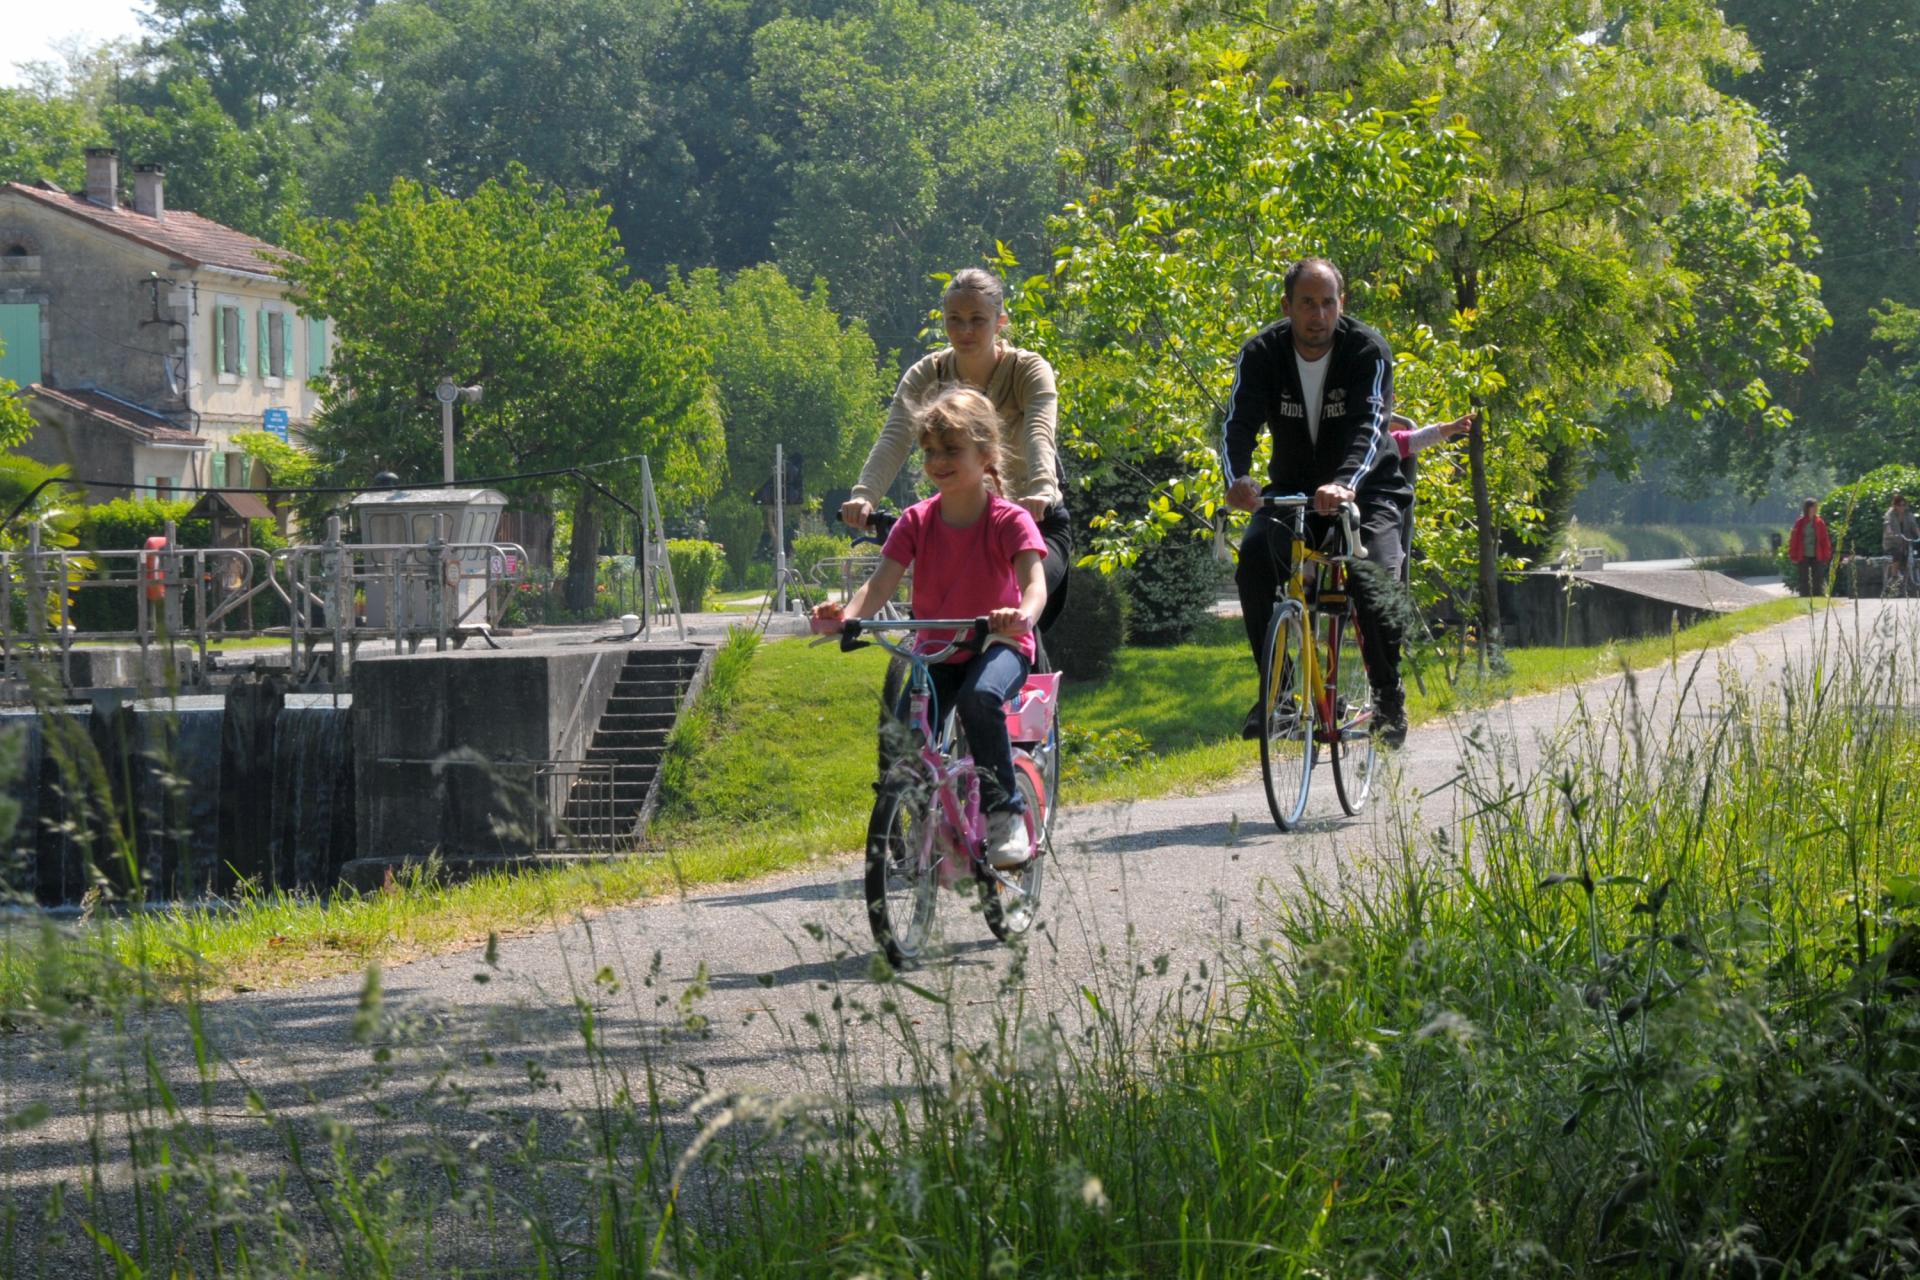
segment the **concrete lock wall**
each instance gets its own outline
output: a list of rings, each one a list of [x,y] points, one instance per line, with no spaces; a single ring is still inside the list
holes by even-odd
[[[625,651],[602,646],[363,657],[354,666],[353,724],[357,851],[360,861],[524,857],[540,848],[549,801],[536,777],[544,762],[578,760],[618,678]]]

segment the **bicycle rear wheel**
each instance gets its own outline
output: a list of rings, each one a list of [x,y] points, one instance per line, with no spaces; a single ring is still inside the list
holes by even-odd
[[[993,935],[1003,942],[1029,931],[1036,916],[1040,900],[1044,865],[1049,851],[1050,805],[1041,792],[1039,765],[1031,758],[1015,754],[1015,781],[1025,807],[1022,817],[1033,854],[1025,865],[1002,876],[1013,885],[1011,889],[984,866],[979,871],[983,913]]]
[[[1277,606],[1267,634],[1265,668],[1259,702],[1265,714],[1265,730],[1260,738],[1263,781],[1272,816],[1281,831],[1291,831],[1300,823],[1306,809],[1316,748],[1312,732],[1313,708],[1302,687],[1304,666],[1305,613],[1297,601],[1287,601]]]
[[[938,819],[925,776],[916,769],[897,769],[880,784],[868,829],[863,887],[870,927],[876,943],[896,969],[908,967],[924,954],[932,932],[938,897],[935,838]]]
[[[1362,653],[1357,621],[1342,611],[1330,615],[1327,625],[1328,682],[1333,688],[1335,732],[1331,733],[1330,758],[1336,792],[1345,814],[1358,816],[1371,794],[1378,770],[1378,750],[1374,735],[1375,698]]]

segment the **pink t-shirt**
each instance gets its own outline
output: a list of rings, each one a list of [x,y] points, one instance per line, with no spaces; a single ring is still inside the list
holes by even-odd
[[[1019,552],[1031,550],[1044,557],[1047,549],[1032,517],[1020,506],[995,495],[980,519],[965,527],[950,526],[940,516],[942,498],[938,495],[904,510],[888,537],[882,553],[896,563],[914,568],[911,599],[912,612],[916,618],[975,618],[999,608],[1018,606],[1022,597],[1012,563]],[[922,632],[922,644],[935,649],[952,638],[952,632]],[[1011,638],[1031,662],[1036,652],[1031,632]],[[952,655],[947,661],[966,661],[974,655],[962,652]]]

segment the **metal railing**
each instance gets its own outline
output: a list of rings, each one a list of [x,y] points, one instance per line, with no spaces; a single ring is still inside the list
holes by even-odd
[[[75,647],[92,643],[133,642],[145,653],[190,651],[194,657],[185,682],[204,687],[210,682],[209,645],[222,638],[286,635],[295,682],[311,684],[318,674],[320,645],[330,641],[334,680],[344,675],[360,642],[387,639],[398,653],[431,639],[440,650],[480,633],[505,605],[505,591],[521,580],[529,557],[517,543],[448,543],[436,535],[424,544],[361,544],[344,542],[338,517],[332,517],[324,543],[296,545],[274,553],[255,548],[180,548],[170,521],[164,548],[88,551],[44,546],[39,524],[29,525],[26,550],[0,551],[0,678],[19,680],[28,662],[56,661],[62,683],[72,687]],[[133,627],[79,629],[72,619],[82,593],[131,593]],[[385,592],[386,616],[377,626],[360,621],[356,601],[375,586]],[[254,605],[277,599],[289,619],[284,626],[256,626]]]

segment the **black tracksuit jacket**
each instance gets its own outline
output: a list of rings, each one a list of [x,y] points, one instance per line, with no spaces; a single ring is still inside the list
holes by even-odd
[[[1412,502],[1412,492],[1389,431],[1393,400],[1393,361],[1386,339],[1370,327],[1344,314],[1337,325],[1323,389],[1317,443],[1310,434],[1288,319],[1269,325],[1245,343],[1238,358],[1223,434],[1223,460],[1228,484],[1248,473],[1261,429],[1270,429],[1274,440],[1266,492],[1311,494],[1319,487],[1333,482],[1354,489],[1362,508],[1391,503],[1402,510]]]

